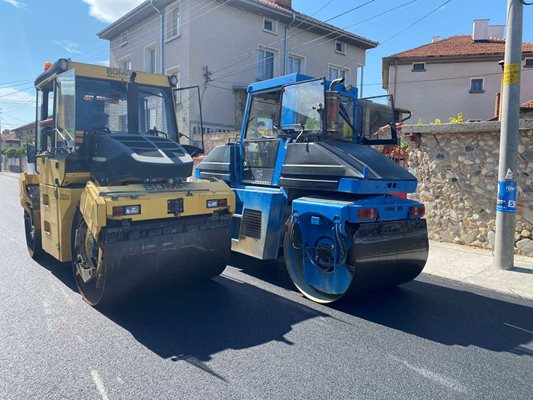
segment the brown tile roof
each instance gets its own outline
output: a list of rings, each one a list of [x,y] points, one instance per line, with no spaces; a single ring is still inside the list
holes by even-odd
[[[520,108],[523,109],[533,109],[533,99],[530,100],[521,104]]]
[[[282,11],[288,11],[286,10],[292,11],[292,8],[288,7],[286,7],[277,3],[276,1],[272,0],[257,0],[258,2],[271,7],[274,8],[278,9]]]
[[[6,142],[11,141],[11,142],[20,141],[20,140],[15,133],[11,133],[7,134],[3,134],[0,136],[2,141]]]
[[[304,29],[310,26],[316,29],[317,33],[331,35],[330,38],[334,38],[337,36],[348,43],[353,43],[364,49],[369,49],[377,46],[378,42],[363,37],[316,19],[294,10],[290,7],[282,5],[274,0],[231,0],[230,2],[222,0],[218,0],[221,4],[225,4],[254,11],[254,9],[261,7],[268,7],[275,13],[283,13],[289,18],[294,14],[297,20],[297,25]],[[155,12],[151,5],[151,0],[145,0],[144,2],[115,21],[96,34],[102,39],[110,40],[134,24],[140,23]],[[163,7],[170,4],[175,0],[155,0],[156,7]],[[290,0],[283,0],[288,4]]]
[[[378,42],[368,39],[325,22],[321,21],[306,14],[297,11],[290,7],[286,7],[273,0],[253,0],[256,2],[272,8],[290,15],[290,14],[294,14],[303,21],[295,24],[300,27],[304,22],[307,23],[317,25],[330,31],[338,33],[342,41],[342,37],[351,38],[355,38],[369,43],[365,48],[377,48]],[[335,37],[334,35],[328,34],[327,38],[331,39]]]
[[[440,57],[469,56],[492,55],[504,55],[505,47],[505,41],[501,40],[491,40],[484,42],[475,42],[470,35],[460,35],[440,40],[435,42],[423,45],[419,47],[401,52],[386,58],[417,58]],[[533,43],[523,43],[523,52],[533,52]]]

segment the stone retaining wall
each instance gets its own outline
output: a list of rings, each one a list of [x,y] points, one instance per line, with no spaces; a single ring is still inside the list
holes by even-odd
[[[240,132],[235,131],[233,132],[219,133],[215,133],[205,134],[204,137],[205,150],[205,154],[208,154],[211,150],[217,146],[224,145],[230,142],[236,142],[239,138]]]
[[[488,248],[493,248],[495,226],[500,124],[499,122],[470,123],[415,126],[404,126],[404,134],[410,142],[409,149],[409,170],[419,178],[418,192],[412,197],[425,203],[431,239]],[[517,226],[515,236],[515,253],[533,256],[533,121],[521,120],[519,155]]]

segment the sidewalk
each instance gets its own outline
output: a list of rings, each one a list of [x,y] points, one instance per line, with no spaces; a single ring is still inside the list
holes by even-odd
[[[14,178],[19,179],[20,173],[16,173],[5,171],[0,171],[0,175],[2,175]]]
[[[533,257],[515,256],[515,267],[511,270],[502,270],[494,268],[492,252],[488,250],[440,242],[430,241],[430,251],[428,261],[423,273],[475,286],[521,298],[533,300]]]

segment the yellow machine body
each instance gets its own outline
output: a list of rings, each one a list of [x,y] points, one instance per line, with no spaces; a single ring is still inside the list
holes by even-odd
[[[203,182],[190,182],[184,179],[140,179],[108,184],[98,181],[89,169],[69,167],[67,158],[82,145],[86,132],[75,129],[76,150],[64,151],[36,151],[36,173],[22,173],[20,177],[20,201],[25,213],[26,235],[28,248],[33,258],[42,250],[60,261],[76,263],[96,250],[91,271],[86,272],[85,280],[95,282],[92,295],[77,282],[83,296],[91,305],[98,305],[104,297],[104,288],[111,287],[118,293],[122,293],[121,282],[134,284],[129,275],[133,269],[143,270],[134,281],[141,284],[145,276],[157,274],[167,268],[181,276],[184,269],[205,270],[204,276],[209,278],[222,272],[230,250],[230,218],[235,209],[235,194],[223,181]],[[76,75],[106,81],[126,81],[133,71],[69,62],[67,71],[74,69]],[[168,76],[136,72],[135,83],[166,88],[170,85]],[[59,118],[67,119],[69,110],[56,104],[55,111],[62,114],[53,116],[55,127]],[[51,74],[35,84],[38,90],[53,83],[57,75]],[[201,259],[202,252],[213,259],[205,262],[205,267],[191,261]],[[45,114],[38,123],[38,128],[51,118]],[[131,214],[122,212],[132,205],[138,212]],[[63,135],[57,127],[56,147]],[[153,261],[142,259],[141,254],[153,256]],[[119,276],[123,270],[128,270],[125,278]],[[78,254],[80,246],[86,253]],[[180,262],[190,264],[181,267]]]

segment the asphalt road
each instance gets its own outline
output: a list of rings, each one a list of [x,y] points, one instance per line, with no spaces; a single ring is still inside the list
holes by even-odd
[[[210,283],[187,289],[174,289],[133,299],[125,306],[104,314],[85,304],[77,294],[69,266],[47,259],[39,264],[28,257],[24,242],[22,210],[18,203],[18,181],[10,176],[0,175],[0,399],[132,399],[136,398],[237,399],[529,399],[533,399],[533,303],[426,277],[387,293],[376,293],[331,307],[317,305],[303,298],[294,289],[280,264],[259,262],[238,256],[221,276]]]

